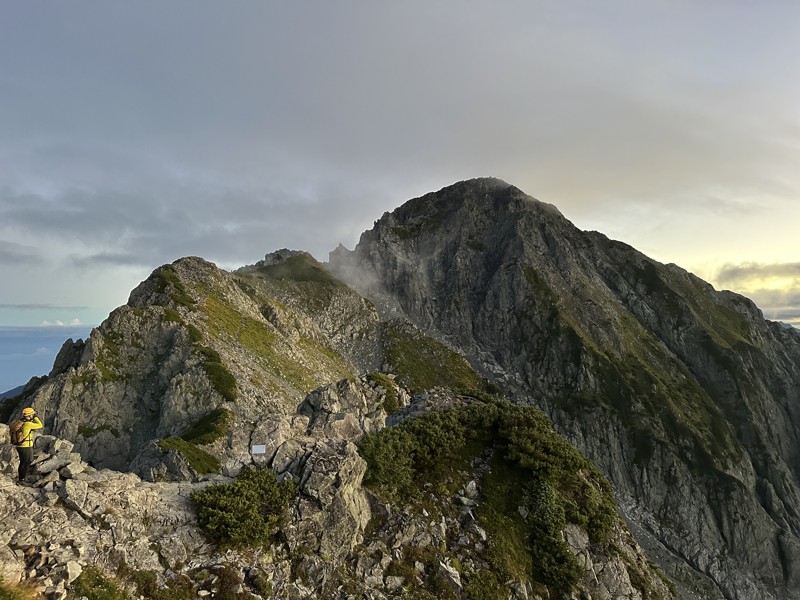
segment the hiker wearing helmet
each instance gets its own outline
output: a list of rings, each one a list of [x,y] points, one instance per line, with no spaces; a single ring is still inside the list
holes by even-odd
[[[11,440],[18,452],[19,458],[18,481],[24,482],[28,474],[33,458],[33,430],[42,428],[43,424],[36,414],[35,410],[31,407],[27,407],[22,410],[22,419],[14,422],[10,426]]]

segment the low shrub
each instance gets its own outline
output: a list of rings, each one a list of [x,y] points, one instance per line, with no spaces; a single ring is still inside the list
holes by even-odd
[[[206,415],[186,432],[180,436],[184,440],[196,445],[204,445],[209,444],[227,435],[233,416],[232,412],[223,408],[218,408],[213,410]]]
[[[83,568],[81,575],[72,583],[69,589],[71,597],[80,598],[84,597],[88,600],[127,600],[127,595],[121,587],[106,577],[98,567],[88,566]]]
[[[310,255],[304,253],[290,256],[281,262],[275,264],[259,267],[259,271],[265,275],[275,279],[281,279],[302,282],[314,282],[327,284],[341,287],[343,284],[332,275]]]
[[[203,362],[203,367],[210,381],[219,394],[226,400],[232,402],[237,399],[237,387],[235,378],[221,362],[207,362]]]
[[[416,440],[411,433],[402,428],[385,428],[380,434],[364,436],[359,443],[359,452],[369,466],[364,478],[364,483],[369,486],[383,491],[388,496],[410,497],[416,495],[417,490],[413,485],[416,472],[414,465],[414,452],[418,445]]]
[[[388,414],[395,412],[401,408],[395,384],[393,382],[387,375],[379,372],[372,372],[367,375],[368,381],[372,381],[376,383],[384,389],[386,394],[383,404],[383,408],[386,412]]]
[[[509,594],[498,580],[494,572],[487,570],[480,570],[465,577],[464,592],[468,600],[506,600]]]
[[[547,481],[535,479],[528,486],[525,500],[529,515],[528,525],[530,529],[531,551],[536,579],[552,589],[565,594],[583,577],[583,570],[562,536],[562,532],[567,522],[563,502],[555,487]]]
[[[35,600],[40,596],[33,588],[22,585],[13,585],[5,583],[0,576],[0,600]]]
[[[484,391],[484,382],[463,356],[411,326],[398,322],[391,322],[384,326],[383,339],[386,361],[392,365],[402,385],[406,385],[415,393],[437,386],[445,386],[472,394]]]
[[[280,522],[283,514],[296,492],[296,485],[290,479],[279,483],[270,469],[251,467],[244,467],[233,483],[212,485],[192,493],[192,499],[196,507],[199,525],[210,539],[221,545],[235,547],[262,546],[268,544]]]
[[[193,350],[196,354],[203,358],[202,366],[210,382],[220,395],[227,400],[232,402],[236,400],[237,396],[237,384],[235,378],[222,363],[221,357],[217,351],[207,346],[198,343],[194,343]]]
[[[192,309],[196,302],[188,292],[173,265],[164,265],[153,272],[149,279],[155,282],[157,292],[162,293],[167,292],[170,300],[176,305]]]
[[[567,594],[583,575],[582,569],[562,538],[562,531],[568,522],[586,528],[592,543],[604,544],[618,515],[610,486],[594,465],[554,430],[546,416],[532,407],[515,405],[506,401],[472,402],[461,407],[428,413],[360,439],[359,450],[368,466],[364,481],[383,497],[407,502],[420,497],[424,483],[458,469],[468,452],[474,456],[488,448],[493,448],[492,470],[484,476],[478,512],[489,536],[485,557],[500,576],[519,579],[527,576],[559,594]],[[494,594],[494,583],[485,575],[474,575],[467,594]],[[529,516],[526,521],[517,512],[518,506],[526,506]]]

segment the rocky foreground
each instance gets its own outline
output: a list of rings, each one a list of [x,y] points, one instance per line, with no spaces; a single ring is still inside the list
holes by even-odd
[[[473,459],[470,470],[454,474],[449,487],[429,487],[420,504],[389,503],[362,485],[367,466],[354,443],[366,432],[383,428],[386,389],[364,379],[322,388],[309,395],[294,414],[271,418],[271,443],[255,460],[297,483],[297,494],[289,506],[285,521],[269,545],[258,548],[223,549],[210,542],[198,526],[191,492],[232,478],[212,476],[196,482],[149,482],[131,473],[93,468],[83,461],[71,442],[43,434],[36,439],[35,483],[20,486],[15,480],[16,454],[8,444],[8,428],[0,425],[0,439],[6,442],[0,464],[0,512],[4,525],[0,547],[0,573],[6,583],[24,582],[48,598],[61,599],[84,587],[83,578],[100,576],[132,597],[309,598],[475,598],[464,580],[486,567],[482,558],[494,540],[479,516],[483,482],[491,467],[486,453]],[[562,534],[586,573],[579,586],[584,598],[672,598],[669,589],[619,520],[612,531],[613,556],[598,551],[582,528],[569,524]],[[466,402],[445,389],[411,398],[400,388],[393,389],[404,406],[395,416],[395,423]],[[503,598],[550,598],[546,588],[522,579],[503,583]]]

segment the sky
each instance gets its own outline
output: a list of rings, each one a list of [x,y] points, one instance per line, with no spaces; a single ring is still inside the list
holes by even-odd
[[[722,289],[732,289],[755,300],[767,318],[800,324],[800,111],[800,2],[773,0],[455,1],[220,2],[207,0],[26,2],[0,0],[0,327],[83,327],[100,323],[156,266],[195,254],[230,269],[255,262],[281,247],[306,250],[323,262],[340,242],[351,249],[376,219],[409,199],[464,179],[494,175],[555,206],[576,225],[625,242],[661,262],[676,263]]]

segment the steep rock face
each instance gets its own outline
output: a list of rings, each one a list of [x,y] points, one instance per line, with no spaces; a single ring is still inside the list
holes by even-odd
[[[623,508],[676,576],[711,598],[800,598],[798,463],[800,420],[800,334],[767,322],[749,300],[728,292],[720,292],[674,265],[661,265],[623,244],[577,229],[552,206],[536,201],[504,182],[485,179],[463,182],[409,202],[382,217],[351,253],[341,248],[331,254],[329,269],[372,299],[385,316],[405,315],[420,327],[459,350],[521,402],[532,402],[544,408],[559,427],[604,470],[614,485]],[[698,575],[687,577],[686,564]]]

